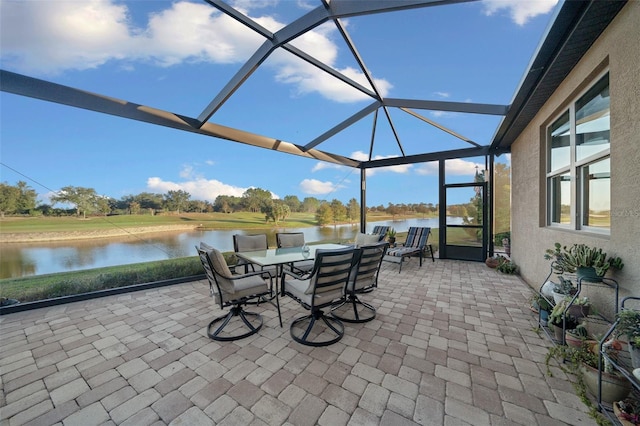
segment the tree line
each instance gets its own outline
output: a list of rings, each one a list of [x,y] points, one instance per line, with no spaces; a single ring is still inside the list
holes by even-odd
[[[348,222],[355,223],[359,221],[360,205],[354,197],[345,204],[336,198],[330,201],[309,197],[300,200],[296,195],[288,195],[281,199],[275,199],[270,191],[259,188],[249,188],[240,196],[218,195],[213,203],[205,200],[193,200],[188,192],[181,190],[171,190],[164,194],[144,192],[136,195],[127,195],[118,200],[111,197],[100,195],[93,188],[66,186],[50,197],[51,204],[38,203],[36,191],[31,188],[23,180],[14,185],[0,182],[0,215],[30,215],[63,216],[75,215],[85,218],[90,215],[140,214],[177,213],[201,213],[220,212],[224,213],[243,212],[258,212],[265,215],[265,220],[277,223],[286,220],[292,212],[300,212],[313,213],[319,226]],[[437,207],[430,203],[410,204],[397,204],[389,203],[387,207],[382,205],[370,207],[368,211],[375,211],[393,216],[412,214],[425,214],[437,211]],[[73,208],[56,208],[56,204],[71,204]]]

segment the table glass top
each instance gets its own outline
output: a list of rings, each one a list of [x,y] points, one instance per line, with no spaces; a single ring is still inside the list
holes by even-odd
[[[234,253],[238,256],[258,265],[263,266],[282,264],[310,259],[314,259],[316,250],[321,249],[340,249],[350,247],[342,244],[318,244],[306,246],[309,248],[309,252],[304,252],[302,247],[283,248],[262,250]]]

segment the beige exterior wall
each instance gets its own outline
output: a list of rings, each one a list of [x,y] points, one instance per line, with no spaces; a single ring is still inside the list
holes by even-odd
[[[621,256],[625,264],[623,270],[611,276],[619,281],[621,298],[627,295],[640,296],[640,24],[640,1],[629,1],[605,31],[572,71],[512,146],[512,258],[521,267],[521,275],[534,289],[538,289],[549,271],[549,262],[543,258],[545,249],[552,248],[555,241],[563,244],[584,243],[603,248],[608,254]],[[606,69],[610,71],[611,143],[611,236],[602,236],[576,231],[560,230],[545,226],[546,205],[544,136],[546,127],[578,95],[597,81],[597,77]]]

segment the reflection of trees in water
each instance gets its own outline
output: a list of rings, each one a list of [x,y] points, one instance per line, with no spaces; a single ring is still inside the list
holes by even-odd
[[[195,246],[203,241],[223,251],[233,251],[233,234],[267,234],[270,247],[276,247],[275,232],[303,232],[308,243],[321,241],[342,242],[352,242],[359,229],[359,224],[354,226],[350,225],[301,228],[290,228],[280,227],[267,230],[235,230],[193,231],[185,232],[181,231],[94,240],[82,240],[55,242],[17,244],[0,246],[1,273],[3,278],[44,274],[152,261],[196,255]],[[367,223],[367,233],[372,231],[374,224],[394,226],[398,232],[406,232],[409,226],[426,226],[437,227],[438,219],[409,219],[398,221],[380,221]]]
[[[93,248],[86,248],[80,247],[76,248],[72,247],[62,248],[63,253],[59,253],[61,265],[69,270],[78,269],[92,265],[95,263],[96,253],[99,249]]]
[[[0,260],[0,279],[19,277],[29,275],[34,275],[36,271],[36,263],[31,256],[25,256],[16,249],[3,250]]]

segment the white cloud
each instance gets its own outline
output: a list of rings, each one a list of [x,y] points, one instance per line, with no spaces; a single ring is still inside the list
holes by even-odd
[[[241,196],[249,188],[241,188],[226,184],[214,179],[197,178],[193,180],[181,182],[177,182],[165,181],[158,177],[150,177],[147,181],[147,188],[152,192],[161,193],[165,193],[169,191],[183,190],[189,193],[192,199],[204,200],[214,202],[217,195]]]
[[[446,161],[446,173],[449,175],[475,175],[476,167],[480,170],[484,170],[484,165],[479,163],[472,162],[461,159],[452,159]],[[416,169],[416,173],[420,175],[438,175],[438,162],[431,162],[422,164]]]
[[[299,183],[299,187],[302,192],[306,194],[313,195],[325,195],[333,192],[342,187],[341,186],[328,181],[324,182],[314,179],[305,179]]]
[[[446,92],[442,92],[438,91],[433,93],[435,94],[435,95],[442,98],[448,98],[450,97],[450,93]]]
[[[4,68],[36,75],[58,74],[67,70],[84,70],[98,67],[110,61],[118,61],[122,69],[131,69],[135,62],[144,62],[166,67],[191,62],[202,62],[222,64],[235,64],[244,62],[265,39],[235,20],[222,14],[208,4],[180,1],[173,3],[166,9],[150,14],[147,27],[135,27],[126,5],[110,0],[88,0],[83,2],[73,1],[1,1],[0,6],[0,50]],[[354,102],[365,98],[361,93],[294,56],[277,50],[265,64],[275,69],[275,80],[295,86],[293,93],[297,95],[317,93],[328,99],[339,102]],[[338,56],[338,47],[330,38],[336,31],[335,26],[324,24],[293,41],[295,45],[311,55],[334,67]],[[264,15],[252,18],[270,31],[277,31],[285,25],[273,17]],[[361,71],[349,67],[339,70],[354,80],[369,87]],[[254,9],[268,5],[269,1],[256,2],[238,1],[239,6]],[[389,82],[377,78],[376,84],[384,97],[392,86]]]
[[[521,26],[525,25],[529,20],[539,15],[549,13],[555,6],[558,2],[558,0],[483,0],[484,11],[486,15],[492,15],[504,9],[508,12],[512,20],[517,24]]]
[[[401,174],[406,174],[411,170],[412,166],[411,164],[406,164],[404,165],[400,165],[367,169],[367,177],[371,177],[378,172],[389,172]],[[351,154],[351,158],[355,159],[359,161],[368,161],[369,155],[361,151],[356,151]],[[389,158],[395,158],[399,156],[393,155],[385,156],[377,155],[372,158],[372,160],[377,160]]]

